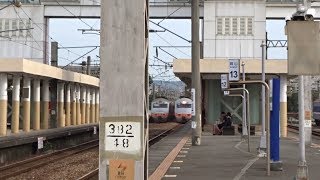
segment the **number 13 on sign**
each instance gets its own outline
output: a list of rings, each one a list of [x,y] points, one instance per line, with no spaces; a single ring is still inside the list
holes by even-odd
[[[238,59],[229,59],[229,81],[239,81],[240,79],[240,65],[239,67],[240,63],[240,60]]]

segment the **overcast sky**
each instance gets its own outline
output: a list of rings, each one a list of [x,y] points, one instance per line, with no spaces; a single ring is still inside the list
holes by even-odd
[[[61,45],[64,47],[85,46],[99,46],[100,42],[100,36],[96,34],[84,34],[78,29],[100,29],[100,19],[84,19],[81,21],[78,19],[50,19],[50,36],[57,41]],[[150,67],[149,71],[151,75],[160,80],[178,80],[174,75],[171,68],[165,68],[164,63],[153,57],[157,55],[155,46],[192,46],[189,42],[168,32],[159,32],[157,33],[150,33],[150,43],[149,65],[161,65],[159,66]],[[191,41],[191,21],[178,19],[173,20],[169,19],[161,22],[160,25],[172,31],[186,39]],[[162,48],[174,57],[173,57],[158,48],[158,58],[166,62],[171,63],[175,57],[178,58],[191,58],[191,48]],[[284,30],[285,20],[268,20],[267,25],[268,39],[273,40],[285,40]],[[94,48],[81,48],[77,49],[59,49],[59,65],[65,65],[78,58],[78,57],[93,49]],[[286,48],[270,48],[268,51],[268,59],[286,59]],[[94,63],[98,63],[99,48],[87,55],[90,55],[94,61]],[[163,30],[160,28],[150,23],[150,29]],[[76,63],[81,63],[81,61],[86,60],[86,58],[77,60]],[[151,20],[157,22],[160,20]]]

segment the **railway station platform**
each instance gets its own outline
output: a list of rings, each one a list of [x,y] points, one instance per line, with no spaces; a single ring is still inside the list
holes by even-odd
[[[210,180],[215,179],[224,180],[245,180],[286,179],[291,180],[295,178],[298,163],[299,153],[299,140],[296,138],[297,134],[289,134],[290,138],[282,138],[280,143],[280,158],[283,163],[283,171],[271,171],[271,176],[266,176],[266,158],[258,156],[257,149],[260,138],[254,135],[251,139],[251,151],[249,154],[247,143],[246,141],[241,141],[240,136],[214,136],[208,132],[204,132],[202,138],[201,146],[191,146],[191,134],[185,135],[185,140],[182,139],[176,146],[167,156],[153,173],[150,177],[151,180],[157,179],[192,180],[196,179],[203,180]],[[306,147],[306,156],[310,179],[317,179],[320,177],[320,173],[318,167],[320,167],[320,150],[319,139],[310,147]],[[172,156],[174,151],[178,152],[173,158],[168,156]],[[162,179],[158,177],[162,175]]]
[[[9,134],[6,136],[0,137],[0,167],[4,165],[9,164],[13,162],[18,161],[32,157],[36,155],[48,153],[48,152],[58,150],[79,144],[98,139],[99,127],[97,123],[93,123],[91,124],[87,124],[57,128],[42,130],[27,132],[22,132],[15,134]]]

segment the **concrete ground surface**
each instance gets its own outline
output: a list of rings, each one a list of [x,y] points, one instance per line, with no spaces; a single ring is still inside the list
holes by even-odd
[[[296,173],[299,156],[299,143],[297,139],[291,137],[281,139],[280,158],[283,163],[283,171],[271,171],[271,176],[266,176],[266,158],[258,158],[256,149],[260,139],[257,135],[251,138],[251,153],[247,153],[247,141],[240,141],[240,136],[214,136],[207,132],[203,133],[201,146],[191,146],[187,144],[184,146],[189,149],[179,153],[187,156],[177,156],[170,168],[162,179],[187,180],[252,180],[278,179],[285,180],[293,180]],[[320,141],[314,141],[313,147],[306,147],[306,156],[310,180],[315,180],[320,179],[320,145],[317,145]],[[291,134],[291,136],[297,136],[292,134]]]

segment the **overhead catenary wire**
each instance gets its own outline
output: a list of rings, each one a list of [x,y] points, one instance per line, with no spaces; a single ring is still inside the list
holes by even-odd
[[[16,9],[16,7],[12,5],[16,14],[21,22],[23,23],[24,27],[28,28],[27,27],[27,26],[24,22],[22,18],[20,16]],[[42,46],[39,46],[41,45],[37,42],[32,33],[30,33],[31,38],[32,38],[39,47],[42,48]]]
[[[72,15],[77,18],[86,25],[92,29],[94,27],[90,25],[84,21],[78,16],[77,16],[64,6],[61,4],[60,4],[58,0],[55,0],[55,3],[56,1],[59,6],[60,6]]]
[[[173,47],[175,48],[173,49],[175,49],[181,53],[185,55],[186,55],[186,56],[191,58],[192,57],[179,49],[174,47],[171,43],[166,40],[157,33],[155,33],[157,36],[169,45]]]

